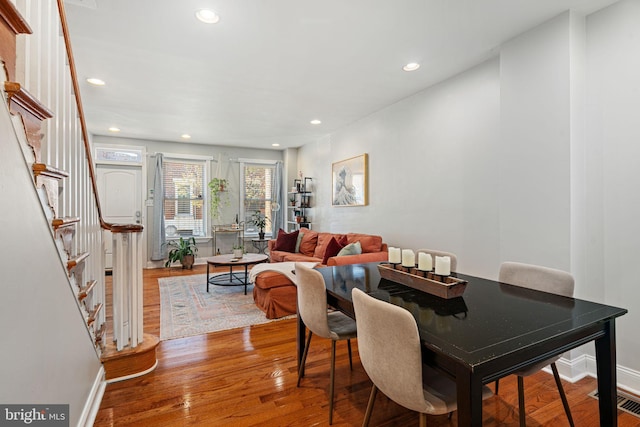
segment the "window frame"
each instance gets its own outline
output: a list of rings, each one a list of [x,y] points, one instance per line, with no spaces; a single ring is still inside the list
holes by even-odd
[[[208,187],[208,182],[210,181],[212,157],[208,156],[184,154],[180,153],[163,153],[163,162],[184,163],[191,163],[193,164],[202,163],[203,173],[202,195],[203,209],[202,219],[203,223],[203,235],[192,235],[196,240],[203,239],[211,239],[211,220],[209,210],[209,201],[210,199]],[[178,213],[179,199],[175,196],[175,217],[182,215]],[[190,236],[183,236],[178,235],[174,236],[166,236],[166,240],[175,240],[181,237],[192,237]],[[190,204],[190,209],[194,208]],[[194,200],[190,198],[189,200]]]
[[[245,204],[246,196],[246,184],[245,175],[247,166],[251,167],[252,166],[270,168],[274,171],[272,175],[273,179],[272,186],[275,185],[275,176],[277,160],[249,159],[239,159],[240,167],[240,183],[239,212],[242,219],[250,217],[251,214],[247,215]],[[258,231],[252,232],[247,232],[247,224],[245,224],[245,237],[258,238]],[[273,192],[263,200],[274,203]],[[275,237],[275,232],[272,227],[270,236]],[[272,218],[272,214],[268,217]],[[268,237],[269,233],[266,234]]]

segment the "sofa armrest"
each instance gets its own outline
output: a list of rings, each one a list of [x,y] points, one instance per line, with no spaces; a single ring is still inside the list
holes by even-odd
[[[269,252],[273,251],[275,247],[276,239],[271,239],[267,241],[268,247]]]
[[[366,253],[355,255],[338,256],[330,257],[327,261],[327,266],[333,266],[355,264],[365,263],[372,262],[382,262],[388,260],[388,252],[373,252],[369,253]]]

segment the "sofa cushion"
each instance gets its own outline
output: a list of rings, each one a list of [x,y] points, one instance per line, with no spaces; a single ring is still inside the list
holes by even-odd
[[[299,232],[298,237],[297,235],[296,243],[294,251],[295,253],[299,253],[300,252],[300,248],[301,242],[304,236],[304,232],[302,230],[298,230]]]
[[[379,252],[382,250],[382,244],[383,244],[381,236],[365,234],[353,233],[349,233],[346,235],[348,243],[354,243],[359,240],[362,249],[362,253]]]
[[[337,256],[358,255],[362,253],[361,245],[359,241],[358,242],[350,243],[345,246],[338,252]]]
[[[327,247],[332,237],[335,237],[336,241],[345,247],[348,242],[345,235],[339,234],[335,234],[324,232],[319,232],[317,239],[317,245],[314,252],[313,256],[319,258],[323,259]]]
[[[276,250],[288,252],[294,252],[299,232],[299,229],[291,233],[286,233],[283,229],[279,229],[274,248]]]
[[[326,265],[328,259],[332,257],[337,255],[344,246],[344,245],[337,241],[335,237],[331,237],[331,238],[325,250],[322,263]]]
[[[318,240],[318,232],[310,230],[305,228],[301,228],[299,233],[303,233],[303,237],[300,243],[299,252],[304,255],[313,257],[314,255]]]
[[[277,287],[288,286],[294,286],[294,283],[288,278],[284,275],[278,272],[272,271],[265,271],[259,273],[256,277],[255,282],[255,286],[264,289],[268,289]]]

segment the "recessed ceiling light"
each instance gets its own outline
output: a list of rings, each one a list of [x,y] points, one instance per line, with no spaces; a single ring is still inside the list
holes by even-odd
[[[220,17],[215,11],[208,9],[202,9],[198,11],[197,10],[196,15],[197,19],[204,23],[213,24],[218,23],[220,19]]]
[[[322,123],[320,120],[316,119],[312,120],[309,122],[314,125],[318,125]]]
[[[281,145],[278,143],[273,143],[272,146],[274,147],[278,147]]]
[[[106,84],[105,81],[102,80],[97,78],[87,78],[86,81],[91,84],[97,86],[103,86]]]
[[[120,130],[119,128],[112,126],[113,127],[110,127],[107,129],[111,132],[119,132]]]
[[[190,139],[191,137],[191,135],[187,134],[183,134],[182,133],[181,138],[186,139]]]
[[[420,64],[413,62],[405,65],[403,68],[404,71],[414,71],[420,68]]]

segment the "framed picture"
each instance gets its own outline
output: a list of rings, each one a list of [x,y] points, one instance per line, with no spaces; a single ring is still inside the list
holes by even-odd
[[[359,156],[333,163],[332,166],[332,183],[333,187],[332,194],[332,206],[365,206],[368,202],[368,156],[366,153]]]

